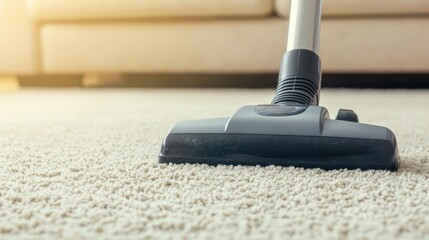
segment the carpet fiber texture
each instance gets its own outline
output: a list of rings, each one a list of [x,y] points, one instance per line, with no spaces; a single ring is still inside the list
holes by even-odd
[[[429,91],[322,90],[321,104],[329,109],[333,118],[340,107],[354,109],[359,115],[362,122],[388,126],[396,133],[403,162],[399,172],[346,170],[330,171],[272,167],[244,167],[192,165],[161,165],[156,162],[163,137],[176,120],[228,116],[244,104],[269,103],[274,90],[171,90],[167,89],[127,90],[29,90],[0,92],[0,238],[9,239],[254,239],[316,238],[327,239],[428,239],[429,233]]]

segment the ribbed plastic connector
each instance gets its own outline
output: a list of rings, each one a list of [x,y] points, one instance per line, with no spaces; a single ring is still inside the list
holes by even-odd
[[[286,104],[303,105],[307,106],[312,105],[318,105],[321,79],[321,75],[320,66],[321,64],[319,56],[315,53],[311,51],[303,49],[298,49],[289,51],[284,54],[279,74],[279,79],[276,94],[271,104]]]

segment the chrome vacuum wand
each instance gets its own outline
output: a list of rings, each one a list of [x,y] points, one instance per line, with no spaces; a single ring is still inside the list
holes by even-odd
[[[287,51],[291,51],[297,49],[304,49],[312,51],[318,55],[319,49],[320,29],[322,6],[322,0],[292,0],[291,7],[289,22],[289,26],[287,47]]]

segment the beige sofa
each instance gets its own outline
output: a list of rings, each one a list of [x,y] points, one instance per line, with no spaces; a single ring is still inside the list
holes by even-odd
[[[285,48],[290,0],[103,0],[0,0],[0,74],[28,76],[60,74],[75,75],[106,73],[126,74],[131,73],[272,73],[277,72],[281,56]],[[429,72],[429,0],[324,0],[320,55],[324,72],[346,73],[403,72]]]

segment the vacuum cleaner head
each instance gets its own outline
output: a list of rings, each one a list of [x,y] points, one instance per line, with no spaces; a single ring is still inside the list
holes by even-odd
[[[214,165],[220,164],[237,165],[259,165],[263,166],[272,165],[329,169],[384,169],[394,171],[398,169],[399,159],[397,145],[394,135],[388,128],[357,123],[355,115],[351,110],[340,110],[338,121],[330,119],[328,112],[324,107],[312,106],[305,107],[282,105],[272,105],[245,106],[240,109],[230,118],[220,118],[179,122],[173,127],[164,140],[159,158],[160,163],[194,163]]]
[[[220,164],[245,165],[272,165],[330,169],[375,169],[396,171],[400,163],[395,135],[388,128],[358,123],[358,116],[352,110],[340,110],[335,120],[330,119],[327,109],[318,106],[319,101],[321,77],[321,61],[317,54],[321,11],[321,0],[292,0],[288,47],[288,51],[284,54],[280,69],[278,87],[271,105],[243,106],[230,118],[220,118],[180,122],[173,127],[164,140],[159,157],[160,163],[195,163],[215,165]]]

